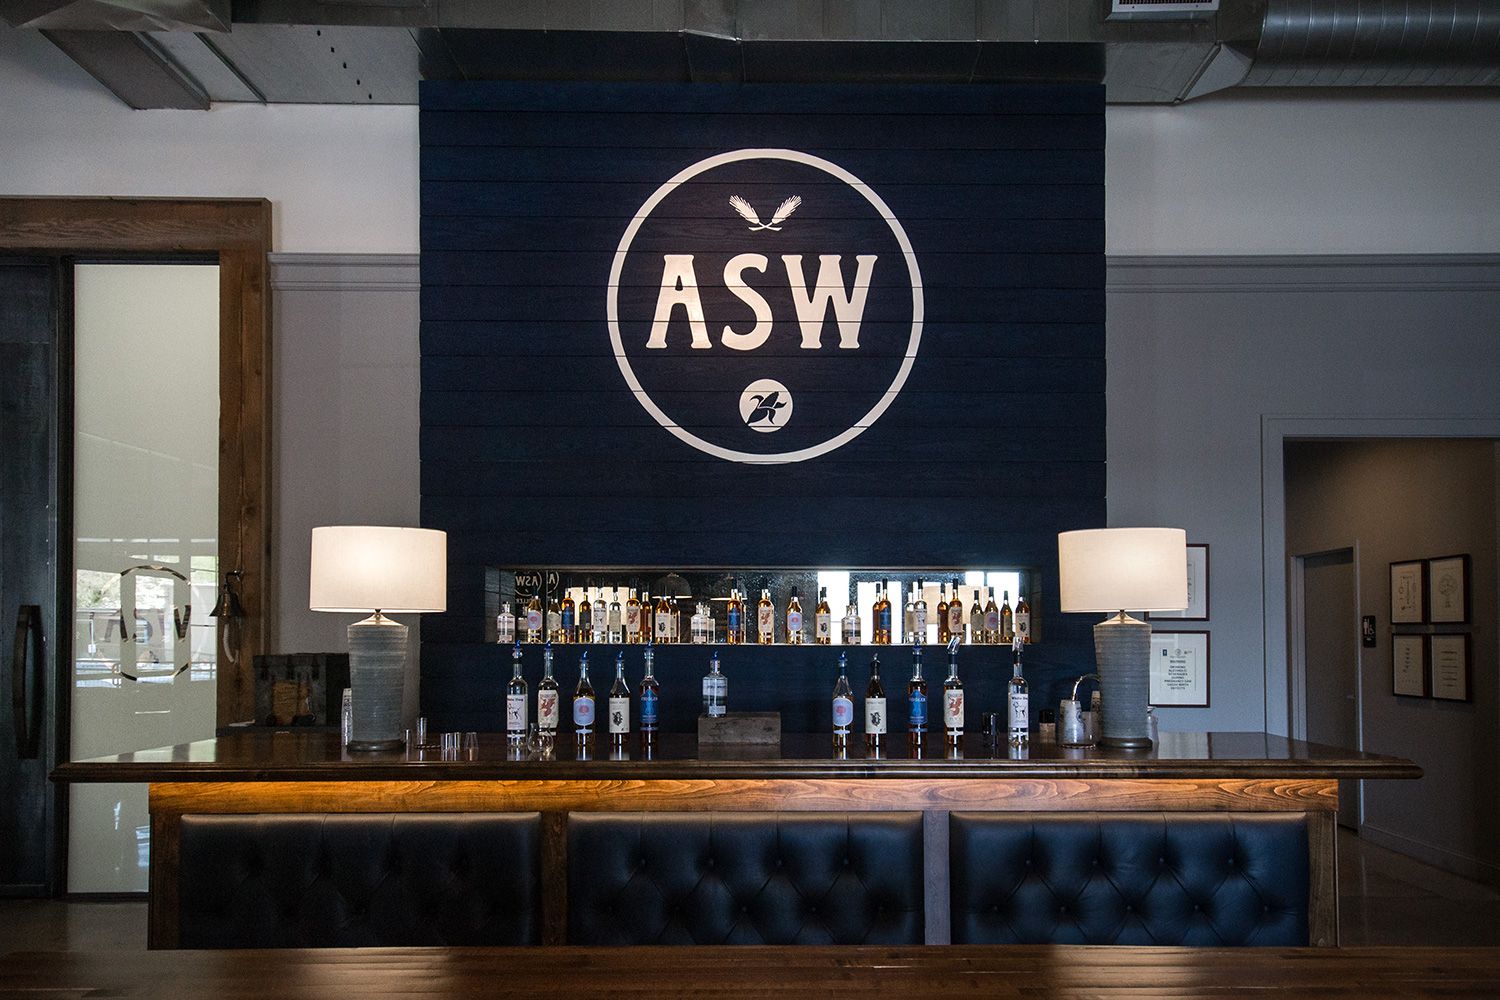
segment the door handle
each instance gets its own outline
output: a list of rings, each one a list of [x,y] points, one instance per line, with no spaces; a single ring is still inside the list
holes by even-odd
[[[45,638],[43,633],[41,609],[39,605],[21,605],[18,611],[14,641],[12,667],[12,701],[16,740],[17,758],[22,759],[36,759],[39,754],[41,724],[39,719],[41,702],[41,671],[45,658]],[[32,687],[37,699],[34,705],[28,705],[28,674],[36,673],[36,682]]]

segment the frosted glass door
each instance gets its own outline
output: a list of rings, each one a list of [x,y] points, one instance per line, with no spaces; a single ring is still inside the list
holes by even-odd
[[[74,665],[71,748],[73,760],[213,737],[216,723],[216,632],[211,614],[218,584],[219,268],[203,264],[79,264],[74,270]],[[145,892],[150,843],[146,785],[73,785],[70,792],[68,886],[69,892]]]

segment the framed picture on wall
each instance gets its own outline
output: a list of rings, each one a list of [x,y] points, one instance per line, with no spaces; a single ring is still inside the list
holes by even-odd
[[[1421,624],[1425,622],[1425,563],[1421,559],[1404,562],[1394,562],[1390,564],[1390,620],[1393,625],[1406,624]]]
[[[1427,695],[1427,636],[1420,634],[1393,634],[1392,638],[1392,675],[1393,693],[1398,696],[1423,697]]]
[[[1469,634],[1437,634],[1429,637],[1429,644],[1431,667],[1431,695],[1434,699],[1460,701],[1470,701],[1471,649]]]
[[[1207,621],[1209,617],[1209,546],[1205,544],[1191,544],[1187,544],[1187,561],[1188,607],[1182,611],[1153,612],[1151,617],[1155,618],[1194,621]]]
[[[1465,554],[1430,559],[1427,563],[1427,592],[1428,622],[1435,624],[1465,624],[1469,622],[1469,556]]]
[[[1150,705],[1160,707],[1210,707],[1210,633],[1206,631],[1180,631],[1176,632],[1154,632],[1151,639]]]

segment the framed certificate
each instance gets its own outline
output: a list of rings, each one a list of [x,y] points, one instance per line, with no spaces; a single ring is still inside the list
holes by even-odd
[[[1435,624],[1464,624],[1469,622],[1470,613],[1469,584],[1469,556],[1465,554],[1431,559],[1427,561],[1427,592],[1428,622]]]
[[[1469,634],[1437,634],[1429,637],[1431,676],[1431,695],[1435,700],[1470,701],[1471,648]]]
[[[1153,632],[1151,644],[1150,705],[1162,707],[1210,707],[1210,633],[1205,631]]]
[[[1392,654],[1392,675],[1393,693],[1398,696],[1423,697],[1427,695],[1427,636],[1420,634],[1395,634],[1391,636]]]
[[[1194,621],[1207,621],[1209,617],[1209,546],[1205,544],[1187,544],[1187,577],[1188,607],[1182,611],[1153,612],[1151,618],[1156,619],[1170,619]]]
[[[1392,625],[1407,624],[1421,624],[1426,621],[1425,610],[1425,562],[1421,560],[1390,563],[1390,620]]]

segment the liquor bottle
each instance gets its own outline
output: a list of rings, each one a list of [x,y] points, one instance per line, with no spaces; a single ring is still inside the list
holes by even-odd
[[[671,609],[666,595],[664,592],[658,599],[654,612],[654,639],[659,644],[672,643],[669,621]]]
[[[874,642],[878,645],[887,645],[891,643],[892,618],[892,610],[888,595],[888,580],[882,580],[875,602],[872,608],[872,616],[874,620]]]
[[[704,625],[704,613],[705,607],[700,601],[696,606],[690,620],[690,636],[692,644],[705,644],[707,640]]]
[[[912,642],[920,644],[927,642],[928,607],[925,600],[924,581],[918,578],[914,602]]]
[[[976,588],[974,596],[974,601],[970,608],[969,617],[969,643],[974,644],[986,643],[984,623],[984,607],[982,599],[982,591]]]
[[[592,616],[590,629],[591,633],[590,641],[597,643],[604,643],[608,641],[608,625],[609,605],[605,599],[603,588],[596,592],[592,607]]]
[[[537,688],[537,722],[539,733],[546,741],[554,740],[559,727],[560,707],[560,690],[553,673],[553,651],[550,641],[544,648],[544,675]]]
[[[909,591],[904,602],[903,617],[903,636],[906,641],[912,641],[916,633],[915,616],[915,606],[913,594]]]
[[[667,598],[668,614],[667,625],[668,641],[672,643],[681,643],[680,612],[675,595],[668,593]]]
[[[503,644],[517,641],[516,634],[516,628],[517,620],[515,615],[511,610],[511,603],[507,602],[502,604],[502,609],[496,618],[497,634],[497,643]]]
[[[630,692],[624,676],[624,651],[617,653],[615,678],[609,694],[608,707],[608,727],[611,748],[617,751],[624,748],[630,732]]]
[[[727,713],[727,678],[721,673],[718,653],[714,652],[711,656],[709,673],[703,677],[702,692],[705,715],[711,718],[722,717]]]
[[[512,648],[513,674],[507,685],[506,710],[506,733],[508,745],[518,745],[525,739],[528,728],[528,688],[523,676],[523,655],[520,643],[516,642]]]
[[[963,686],[958,674],[958,646],[961,640],[957,635],[950,639],[948,647],[949,657],[949,670],[943,686],[943,719],[947,746],[954,747],[960,743],[964,730],[964,719],[965,715]]]
[[[775,616],[774,605],[770,597],[768,587],[763,587],[761,599],[757,602],[757,616],[756,620],[757,640],[759,644],[773,644],[775,639]]]
[[[914,643],[912,651],[913,665],[913,672],[908,684],[908,730],[909,742],[914,749],[923,746],[928,727],[927,685],[922,672],[922,650],[920,645]]]
[[[803,644],[803,617],[798,588],[792,587],[790,593],[785,618],[785,641],[790,644]]]
[[[885,692],[879,673],[879,660],[878,655],[873,656],[870,665],[870,677],[865,696],[865,739],[867,750],[874,754],[883,749],[888,725]]]
[[[563,643],[575,642],[587,643],[589,639],[588,631],[591,626],[592,606],[588,596],[588,590],[584,589],[576,606],[570,593],[565,593],[562,608]]]
[[[619,599],[619,587],[614,587],[612,593],[612,598],[608,606],[607,629],[607,641],[616,644],[624,642],[622,606]]]
[[[1003,602],[1000,612],[1000,634],[999,638],[1001,643],[1009,644],[1012,640],[1014,634],[1012,609],[1010,605],[1008,591],[1004,591]]]
[[[731,591],[727,606],[727,617],[726,640],[727,644],[739,644],[745,642],[744,603],[736,586]]]
[[[1022,642],[1028,644],[1032,642],[1031,621],[1031,609],[1023,594],[1018,592],[1018,600],[1015,608],[1013,620],[1015,635],[1020,638]]]
[[[949,615],[949,633],[950,639],[957,638],[960,642],[964,641],[966,620],[964,614],[964,606],[960,597],[959,582],[954,577],[951,587],[951,597],[948,611]]]
[[[527,603],[525,612],[526,642],[538,642],[542,640],[543,620],[543,614],[541,604],[537,595],[533,594]]]
[[[856,601],[852,601],[848,604],[843,622],[844,644],[849,645],[857,645],[862,644],[862,624]]]
[[[986,643],[996,644],[1000,642],[1000,626],[999,612],[993,599],[993,587],[988,589],[988,597],[984,613],[985,622],[984,626]]]
[[[852,691],[847,676],[847,664],[846,653],[841,652],[838,661],[839,673],[834,686],[832,698],[832,724],[833,744],[835,749],[844,750],[848,748],[850,731],[853,715]]]
[[[634,588],[629,591],[629,595],[625,610],[625,622],[626,642],[631,643],[640,643],[647,640],[642,636],[641,603]]]
[[[642,591],[640,617],[640,642],[656,642],[654,625],[655,615],[654,607],[648,591]]]
[[[643,745],[649,746],[655,743],[659,724],[659,684],[654,676],[654,645],[648,643],[644,652],[644,671],[640,686],[640,726]]]
[[[1022,675],[1022,651],[1024,642],[1019,633],[1012,640],[1013,662],[1013,674],[1008,684],[1007,723],[1009,745],[1014,746],[1026,746],[1029,742],[1029,695],[1027,682]]]
[[[949,605],[946,584],[941,584],[939,602],[936,609],[937,625],[937,640],[939,645],[946,645],[950,638],[949,619],[948,611]]]
[[[584,651],[581,656],[579,666],[579,679],[576,687],[572,705],[573,721],[577,740],[581,743],[592,741],[595,718],[595,701],[594,690],[588,676],[588,652]]]
[[[832,632],[831,611],[827,599],[827,587],[820,587],[819,600],[815,610],[815,621],[814,640],[817,645],[830,645]]]

